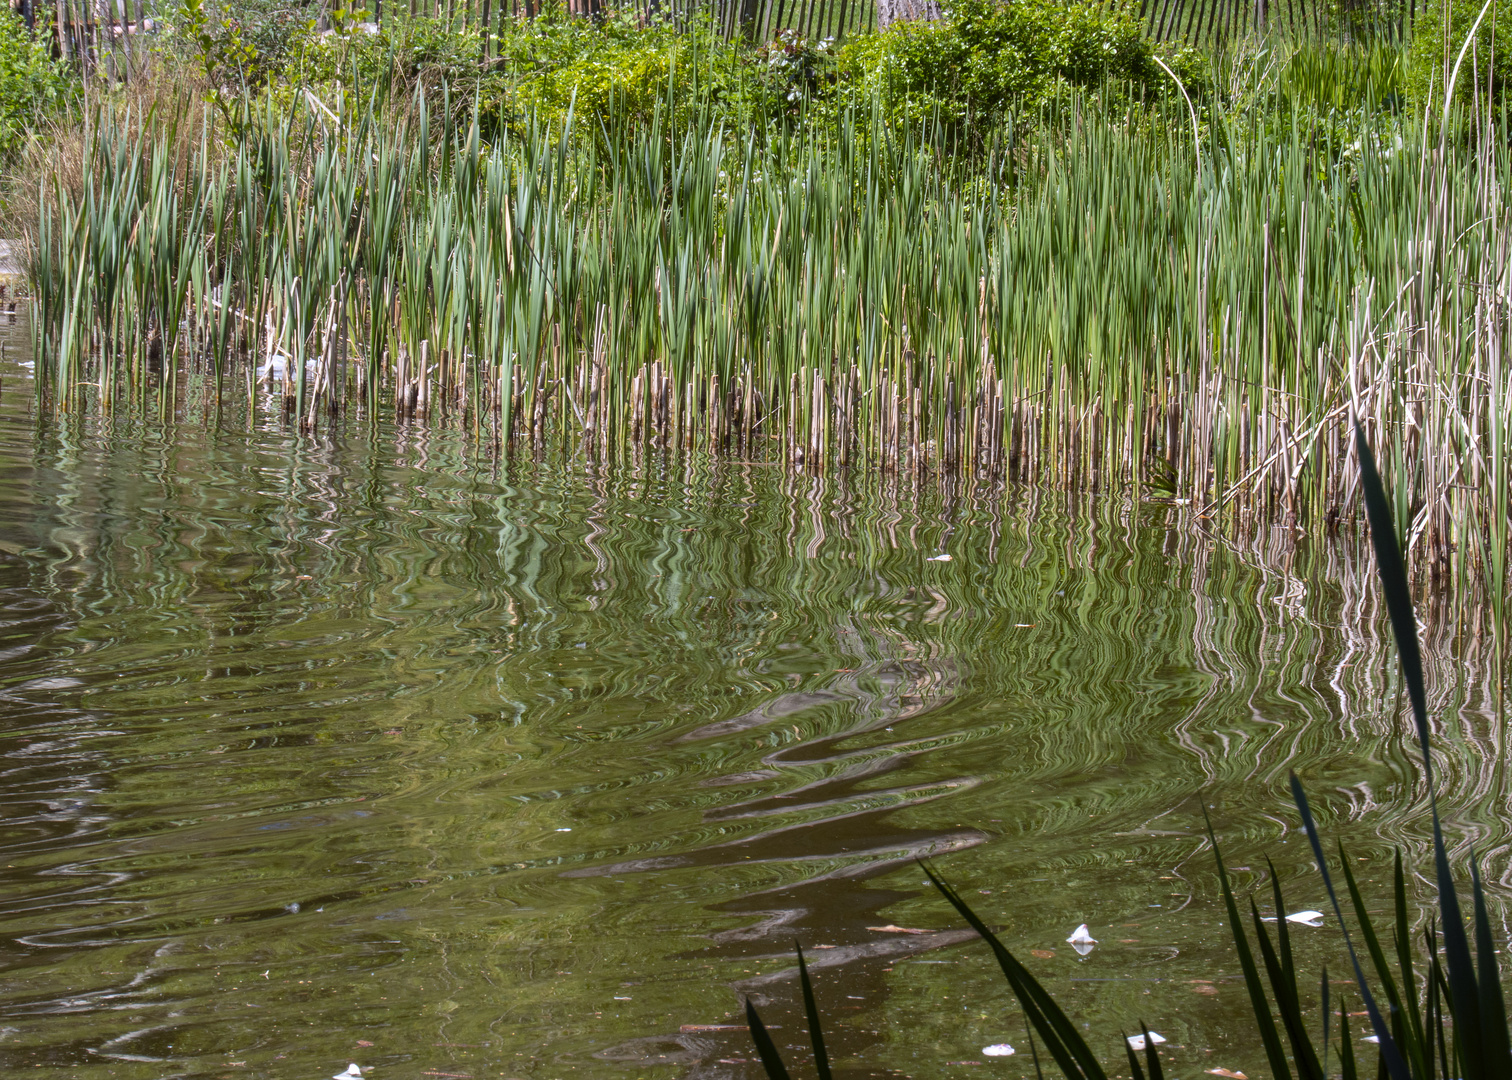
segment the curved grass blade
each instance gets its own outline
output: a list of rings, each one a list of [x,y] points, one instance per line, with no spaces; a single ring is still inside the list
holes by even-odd
[[[1339,1054],[1341,1074],[1341,1080],[1357,1080],[1357,1068],[1348,1018],[1346,1001],[1341,997],[1339,1005],[1340,1025],[1339,1037],[1340,1041]]]
[[[1251,901],[1252,922],[1256,932],[1257,942],[1272,988],[1272,996],[1291,1045],[1298,1076],[1303,1080],[1323,1080],[1324,1075],[1318,1065],[1317,1056],[1307,1032],[1300,1002],[1300,995],[1290,954],[1290,946],[1285,927],[1285,911],[1277,889],[1277,921],[1280,928],[1282,956],[1278,954],[1265,930],[1256,905]]]
[[[927,864],[921,861],[920,866],[934,885],[989,945],[1030,1022],[1045,1040],[1050,1053],[1069,1080],[1107,1080],[1107,1076],[1083,1038],[1069,1019],[1038,982],[1007,949],[951,887],[938,877]]]
[[[1360,425],[1355,423],[1355,438],[1371,538],[1383,591],[1415,719],[1430,792],[1434,789],[1432,783],[1423,671],[1414,614],[1404,563],[1396,537],[1390,508],[1371,449]]]
[[[1355,431],[1364,497],[1382,586],[1417,727],[1432,818],[1436,878],[1451,1007],[1455,1029],[1455,1042],[1466,1080],[1498,1080],[1507,1073],[1508,1039],[1504,1009],[1487,1024],[1481,993],[1491,994],[1491,986],[1478,986],[1466,932],[1444,844],[1433,779],[1421,658],[1407,576],[1391,518],[1387,498],[1370,448],[1357,421]],[[1482,970],[1496,971],[1494,954],[1482,958]],[[1294,793],[1301,790],[1293,779]],[[1490,942],[1488,925],[1485,940]]]
[[[1148,1071],[1150,1080],[1164,1080],[1163,1073],[1157,1049],[1148,1027],[1141,1022],[1141,1028],[1144,1038],[1144,1046]]]
[[[1421,1057],[1416,1071],[1418,1075],[1430,1076],[1433,1068],[1433,1042],[1420,1005],[1411,947],[1412,929],[1408,914],[1406,888],[1401,851],[1398,847],[1394,854],[1393,879],[1393,891],[1395,915],[1395,942],[1399,972],[1402,980],[1402,996],[1406,1005]]]
[[[1487,1063],[1500,1062],[1507,1063],[1512,1056],[1512,1047],[1509,1043],[1507,1016],[1489,918],[1476,855],[1472,848],[1469,861],[1472,888],[1473,918],[1478,966],[1477,993],[1480,1009],[1480,1020],[1484,1059]],[[1508,1075],[1511,1071],[1504,1065],[1502,1069],[1492,1069],[1492,1074]]]
[[[1323,1075],[1327,1076],[1328,1060],[1330,1044],[1330,997],[1328,976],[1326,964],[1321,969],[1320,988],[1323,1051],[1322,1056],[1322,1069]]]
[[[749,997],[745,1001],[745,1010],[750,1032],[768,1080],[789,1080],[789,1075],[774,1044]]]
[[[1279,882],[1279,877],[1271,860],[1267,855],[1266,862],[1270,877],[1276,918],[1278,943],[1282,974],[1288,987],[1295,991],[1298,986],[1289,929],[1288,914]]]
[[[1123,1036],[1123,1031],[1119,1034],[1124,1037],[1125,1050],[1130,1069],[1131,1080],[1146,1080],[1144,1071],[1137,1054],[1127,1036]],[[1148,1038],[1145,1043],[1148,1045]]]
[[[1398,1040],[1403,1054],[1415,1076],[1426,1076],[1431,1070],[1431,1060],[1424,1059],[1421,1019],[1417,1011],[1411,979],[1410,953],[1404,960],[1399,953],[1409,1009],[1404,1008],[1404,999],[1388,965],[1387,960],[1342,846],[1338,845],[1337,849],[1347,890],[1350,896],[1357,923],[1376,972],[1377,978],[1386,996],[1390,1015],[1401,1018],[1404,1025],[1403,1037]],[[1402,884],[1397,896],[1397,932],[1400,940],[1405,940],[1411,932],[1405,913],[1405,888]],[[1400,855],[1398,851],[1397,871],[1400,875]]]
[[[1292,1072],[1286,1057],[1243,924],[1211,822],[1204,807],[1203,812],[1209,840],[1213,848],[1231,933],[1249,995],[1256,1026],[1275,1080],[1291,1080]]]
[[[1025,1024],[1031,1055],[1035,1070],[1035,1074],[1036,1080],[1044,1080],[1043,1074],[1037,1050],[1037,1046],[1034,1037],[1032,1028],[1026,1017]]]
[[[1440,1076],[1447,1078],[1451,1076],[1448,1063],[1449,1039],[1445,1024],[1444,1003],[1448,998],[1449,988],[1443,973],[1438,946],[1438,934],[1436,922],[1432,919],[1425,931],[1425,943],[1429,960],[1429,970],[1426,978],[1427,988],[1426,1022],[1435,1041],[1440,1069]]]
[[[799,972],[816,1072],[819,1080],[831,1080],[831,1070],[822,1031],[820,1017],[803,953],[801,945],[795,941],[795,947],[797,952]]]
[[[1401,1055],[1391,1031],[1381,1014],[1360,965],[1324,856],[1315,822],[1307,798],[1296,775],[1292,772],[1290,779],[1292,795],[1302,817],[1305,830],[1341,930],[1357,983],[1370,1018],[1375,1035],[1379,1038],[1382,1063],[1391,1080],[1415,1080]]]

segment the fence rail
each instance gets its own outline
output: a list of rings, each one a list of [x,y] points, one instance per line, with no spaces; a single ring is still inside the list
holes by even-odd
[[[1419,0],[1345,0],[1336,4],[1323,0],[1141,0],[1140,17],[1149,35],[1156,40],[1188,42],[1192,44],[1220,44],[1249,36],[1278,32],[1301,37],[1335,37],[1343,39],[1402,38],[1419,10]]]

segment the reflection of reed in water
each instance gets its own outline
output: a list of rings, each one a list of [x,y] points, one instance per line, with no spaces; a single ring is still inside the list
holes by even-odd
[[[712,844],[674,859],[634,860],[568,874],[606,875],[679,866],[729,866],[776,862],[797,871],[798,877],[714,905],[714,910],[755,920],[711,935],[701,959],[752,960],[783,956],[793,936],[821,937],[826,945],[811,958],[810,970],[845,967],[847,991],[879,1004],[887,994],[886,966],[912,955],[969,940],[975,933],[967,930],[880,936],[868,927],[900,893],[868,887],[865,880],[921,858],[975,846],[989,838],[977,829],[934,830],[900,827],[889,819],[893,812],[975,787],[980,777],[874,787],[876,778],[904,769],[931,744],[894,729],[954,703],[964,681],[959,665],[952,659],[875,659],[829,677],[820,687],[776,695],[755,708],[678,735],[677,744],[733,739],[796,720],[808,720],[816,733],[765,753],[761,772],[726,773],[705,779],[707,787],[773,780],[777,791],[709,808],[703,818],[711,822],[776,820],[776,825],[726,844]],[[594,1055],[603,1060],[646,1065],[675,1060],[688,1066],[687,1077],[712,1079],[730,1074],[719,1062],[721,1041],[687,1030],[624,1042]],[[734,982],[735,994],[766,1004],[768,990],[795,977],[797,969],[785,968]],[[838,1033],[837,1046],[854,1054],[873,1041],[864,1031]],[[864,738],[880,731],[894,736],[881,742]],[[794,787],[779,783],[788,774],[799,781]]]
[[[788,771],[801,779],[795,786],[778,785],[778,792],[708,808],[703,815],[706,822],[777,820],[777,824],[726,842],[704,845],[675,856],[664,855],[566,871],[564,877],[597,877],[678,867],[782,862],[812,866],[799,882],[784,884],[783,891],[805,882],[871,875],[920,856],[977,842],[983,837],[973,830],[951,833],[901,832],[878,825],[876,819],[898,808],[931,801],[980,783],[977,777],[880,787],[867,786],[877,777],[902,769],[923,750],[905,738],[847,746],[849,741],[940,709],[954,700],[962,678],[954,661],[873,661],[858,669],[834,674],[822,687],[779,694],[756,708],[676,736],[675,744],[727,739],[797,718],[811,720],[819,733],[773,750],[761,758],[768,769],[719,774],[702,781],[708,787],[779,779]],[[792,922],[803,913],[788,911],[779,921],[759,924],[758,937]],[[732,939],[752,936],[752,931],[734,931]],[[818,769],[822,776],[801,780]]]
[[[440,948],[407,927],[441,904],[449,914],[446,964],[494,966],[509,985],[534,977],[510,950],[586,941],[671,979],[689,941],[645,928],[652,907],[723,968],[688,981],[745,978],[735,961],[784,954],[792,933],[834,945],[848,978],[881,965],[868,948],[917,880],[899,870],[913,854],[974,846],[964,865],[1086,881],[1085,891],[1122,898],[1107,864],[1169,865],[1194,851],[1192,790],[1215,791],[1224,838],[1259,849],[1274,839],[1277,761],[1348,779],[1314,786],[1329,815],[1418,845],[1418,825],[1372,807],[1409,789],[1411,773],[1387,753],[1392,714],[1348,702],[1390,698],[1378,612],[1349,542],[1308,547],[1274,532],[1210,535],[1191,529],[1180,508],[1117,495],[1061,495],[964,476],[953,488],[891,475],[788,473],[716,458],[650,453],[612,468],[593,461],[498,464],[461,435],[430,426],[303,444],[275,430],[247,436],[131,430],[67,418],[38,438],[38,520],[46,551],[32,579],[74,608],[67,673],[86,682],[115,785],[97,796],[131,843],[36,852],[40,863],[131,873],[130,934],[211,939],[176,922],[180,898],[195,894],[230,926],[300,900],[287,941],[324,918],[345,941],[378,927],[382,955],[409,949],[426,975],[440,969]],[[1494,735],[1483,724],[1487,682],[1472,624],[1451,611],[1429,622],[1428,653],[1438,665],[1446,797],[1502,849]],[[99,907],[57,907],[53,925],[91,926]],[[82,947],[60,967],[76,974],[100,966]],[[97,1014],[79,1014],[92,1039],[110,1026]],[[485,961],[468,953],[468,933],[495,949]],[[332,881],[326,913],[308,882]]]
[[[1396,772],[1411,778],[1417,766],[1394,750],[1402,729],[1399,678],[1373,562],[1367,552],[1355,543],[1300,544],[1288,529],[1258,529],[1242,540],[1212,536],[1212,543],[1194,545],[1189,585],[1198,618],[1194,631],[1194,655],[1213,666],[1213,675],[1231,676],[1233,659],[1254,650],[1278,696],[1306,700],[1307,711],[1326,721],[1345,748],[1364,740],[1381,740]],[[1507,735],[1499,701],[1497,648],[1476,598],[1425,587],[1417,597],[1436,770],[1463,807],[1461,821],[1490,822],[1505,818],[1511,795],[1504,761]],[[1355,821],[1389,806],[1390,812],[1372,817],[1382,839],[1426,855],[1427,794],[1412,783],[1396,783],[1390,793],[1377,792],[1368,780],[1335,786],[1335,811]],[[1246,648],[1224,633],[1225,611],[1234,601],[1209,574],[1209,559],[1217,547],[1262,579],[1251,595],[1258,634]],[[1290,768],[1303,768],[1314,751],[1277,724],[1273,740],[1256,755],[1255,779],[1278,786]],[[1473,845],[1499,873],[1500,884],[1512,886],[1506,830],[1471,825],[1449,839],[1461,856]],[[1198,723],[1199,706],[1180,724],[1184,743],[1200,760],[1208,757],[1191,736]]]

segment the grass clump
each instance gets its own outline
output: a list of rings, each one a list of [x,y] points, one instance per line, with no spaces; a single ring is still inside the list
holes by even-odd
[[[1505,300],[1512,153],[1494,125],[1448,127],[1402,102],[1401,51],[1376,38],[1339,47],[1271,41],[1212,58],[1181,51],[1156,56],[1125,12],[968,0],[943,19],[829,47],[789,36],[759,46],[725,38],[707,21],[682,28],[615,15],[596,21],[549,12],[487,36],[402,17],[373,30],[349,19],[274,59],[276,78],[233,78],[198,60],[107,96],[29,155],[12,200],[12,227],[29,239],[43,397],[52,408],[183,410],[186,393],[311,427],[384,409],[433,422],[461,421],[503,447],[563,438],[603,455],[653,446],[769,452],[790,462],[952,476],[982,473],[1168,498],[1238,530],[1273,521],[1296,533],[1335,530],[1361,521],[1345,415],[1361,416],[1398,494],[1397,525],[1422,567],[1466,596],[1504,597],[1512,502]]]

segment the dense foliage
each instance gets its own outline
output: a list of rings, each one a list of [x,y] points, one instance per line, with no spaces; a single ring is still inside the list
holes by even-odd
[[[63,65],[52,59],[44,36],[32,35],[19,15],[0,14],[0,159],[11,155],[23,145],[43,118],[55,114],[75,99],[79,85]]]
[[[1063,7],[1044,0],[963,0],[936,23],[900,23],[881,33],[855,36],[843,43],[809,40],[789,30],[766,42],[728,41],[707,21],[681,25],[646,21],[628,11],[589,21],[549,6],[533,20],[505,20],[495,37],[425,18],[388,17],[381,27],[344,16],[322,31],[313,20],[293,26],[284,14],[273,26],[260,25],[257,7],[239,8],[237,17],[208,15],[199,0],[186,0],[172,38],[213,92],[239,92],[244,87],[283,97],[307,87],[318,93],[383,82],[442,90],[458,109],[477,108],[486,138],[506,129],[519,133],[533,122],[559,127],[569,112],[642,126],[667,107],[684,120],[694,112],[735,125],[828,122],[857,103],[880,101],[893,122],[941,121],[961,127],[991,125],[1016,104],[1034,110],[1065,88],[1114,87],[1117,99],[1174,90],[1152,59],[1152,47],[1127,9],[1084,4]]]
[[[1415,100],[1432,105],[1442,105],[1450,78],[1455,78],[1454,96],[1462,103],[1489,92],[1498,103],[1512,78],[1512,4],[1498,0],[1433,0],[1414,24],[1408,64],[1408,88]],[[1459,74],[1454,74],[1458,62]]]
[[[840,80],[850,100],[879,98],[896,118],[916,121],[940,120],[956,125],[996,123],[1015,105],[1034,109],[1065,85],[1085,89],[1107,86],[1117,92],[1167,89],[1136,15],[1117,7],[1084,3],[1063,4],[1045,0],[960,0],[937,22],[898,22],[882,33],[860,37],[841,51]]]

